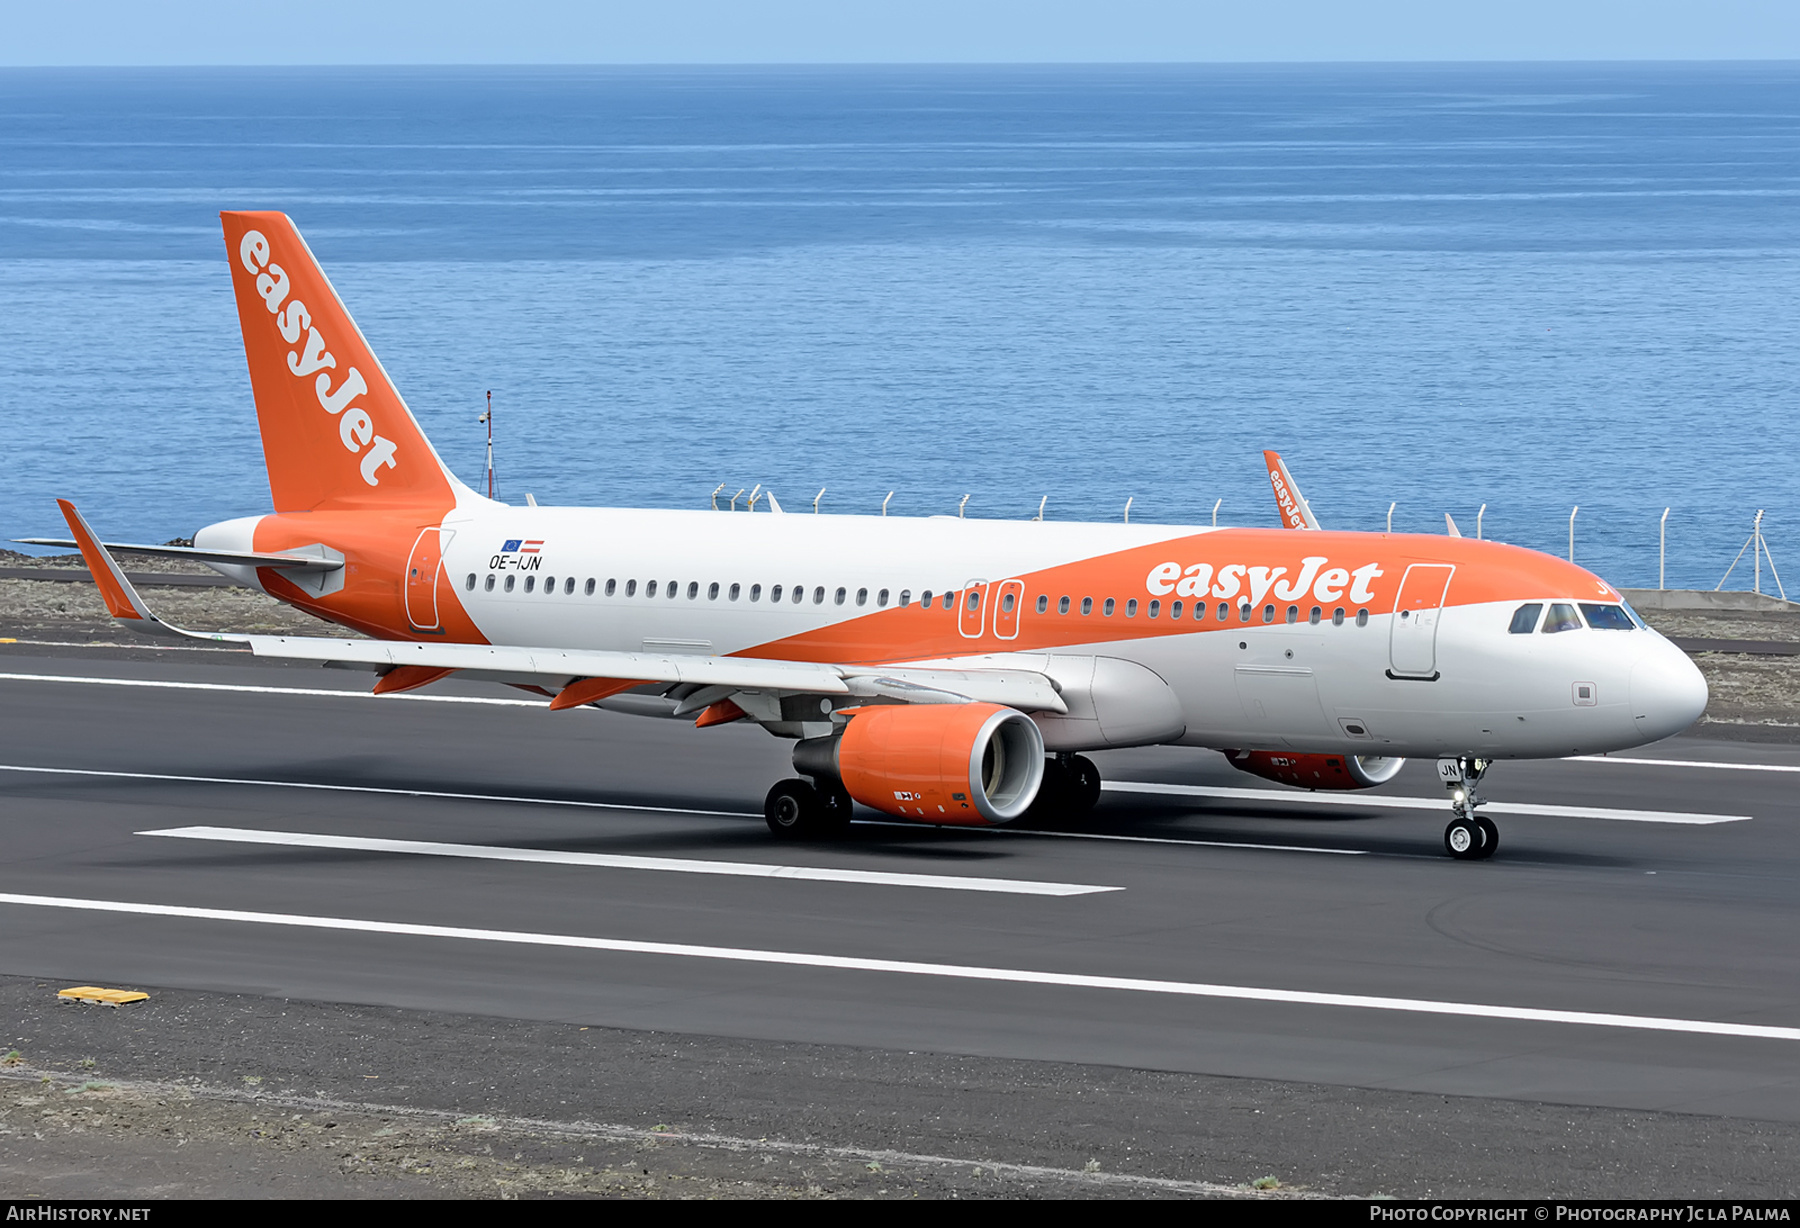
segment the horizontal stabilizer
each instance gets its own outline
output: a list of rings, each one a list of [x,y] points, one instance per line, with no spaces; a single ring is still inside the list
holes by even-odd
[[[336,571],[344,566],[343,560],[316,556],[282,553],[266,553],[213,550],[189,547],[124,543],[99,543],[106,551],[130,553],[191,560],[198,563],[237,565],[321,572]],[[48,547],[80,549],[80,542],[69,539],[28,538],[13,539],[16,543]]]

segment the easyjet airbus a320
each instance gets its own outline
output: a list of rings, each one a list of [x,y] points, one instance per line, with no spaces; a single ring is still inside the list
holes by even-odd
[[[1464,538],[1322,531],[1275,457],[1270,473],[1289,527],[1275,530],[784,514],[759,514],[507,506],[470,491],[440,461],[289,218],[276,212],[228,212],[222,219],[275,511],[201,528],[191,549],[102,545],[67,501],[61,506],[115,618],[144,631],[188,635],[155,619],[112,558],[110,549],[180,553],[371,640],[215,634],[267,657],[370,668],[376,693],[402,692],[450,675],[535,689],[558,711],[588,705],[708,726],[747,719],[794,743],[795,778],[772,786],[765,816],[777,836],[824,836],[849,820],[853,802],[927,824],[1000,824],[1038,808],[1080,811],[1098,799],[1100,777],[1083,750],[1161,744],[1215,748],[1255,775],[1314,789],[1362,789],[1392,779],[1405,757],[1434,757],[1453,801],[1444,846],[1455,858],[1491,857],[1499,839],[1475,789],[1490,760],[1603,752],[1641,745],[1685,729],[1705,708],[1707,687],[1688,657],[1642,623],[1608,583],[1573,564],[1522,548]]]

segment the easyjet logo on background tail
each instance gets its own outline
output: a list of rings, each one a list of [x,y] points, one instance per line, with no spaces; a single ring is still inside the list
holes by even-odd
[[[376,431],[373,418],[363,406],[352,403],[369,391],[363,376],[354,366],[345,369],[333,388],[333,374],[337,368],[337,358],[327,349],[327,341],[313,324],[310,310],[298,297],[289,301],[290,281],[287,272],[273,260],[271,245],[263,233],[253,229],[246,232],[239,243],[239,257],[245,269],[256,278],[255,287],[283,340],[294,348],[287,353],[287,368],[295,378],[311,381],[318,404],[326,414],[338,417],[338,436],[347,452],[361,457],[359,469],[363,480],[371,487],[379,486],[381,469],[397,469],[397,445]]]
[[[1309,592],[1322,605],[1342,600],[1347,589],[1349,601],[1362,606],[1373,601],[1372,581],[1385,574],[1376,562],[1353,569],[1325,566],[1331,561],[1325,556],[1307,556],[1301,560],[1299,575],[1284,581],[1290,570],[1286,567],[1252,566],[1234,563],[1216,568],[1204,562],[1183,567],[1179,562],[1166,562],[1153,567],[1146,578],[1147,591],[1159,597],[1174,592],[1177,596],[1231,600],[1243,594],[1250,605],[1259,605],[1270,592],[1280,601],[1295,601]]]

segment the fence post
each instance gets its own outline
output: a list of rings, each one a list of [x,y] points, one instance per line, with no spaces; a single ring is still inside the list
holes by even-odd
[[[1659,523],[1659,591],[1666,589],[1666,521],[1671,509],[1666,506]]]

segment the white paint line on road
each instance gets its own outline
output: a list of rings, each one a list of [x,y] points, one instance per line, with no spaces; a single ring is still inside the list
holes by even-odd
[[[137,835],[224,842],[619,869],[924,888],[1023,895],[1063,897],[1122,891],[1121,887],[1098,885],[719,861],[695,859],[556,851],[526,848],[329,835],[204,826],[141,831]]]
[[[1800,766],[1719,762],[1711,761],[1676,760],[1599,755],[1565,756],[1565,762],[1617,763],[1629,765],[1785,773],[1800,773]]]
[[[0,764],[0,772],[31,773],[170,782],[284,788],[330,792],[344,792],[391,796],[508,803],[652,813],[683,814],[739,818],[762,818],[759,813],[616,803],[585,800],[453,792],[385,787],[170,774]]]
[[[940,978],[1331,1007],[1675,1033],[1800,1041],[1800,1027],[1795,1027],[1294,990],[766,950],[318,916],[5,893],[0,893],[0,904],[81,911],[508,944]]]
[[[419,702],[538,708],[547,708],[548,699],[532,700],[492,697],[423,694],[414,692],[377,696],[368,691],[359,690],[193,682],[7,672],[0,672],[0,681],[21,681],[234,693],[361,699],[392,699]]]
[[[359,793],[391,796],[598,809],[635,812],[760,819],[761,813],[672,807],[510,795],[496,795],[384,787],[203,776],[0,764],[0,772],[34,773],[184,783],[229,785]],[[1358,856],[1367,851],[1089,833],[1054,832],[1000,827],[936,828],[922,823],[858,819],[858,825],[889,826],[923,832],[952,830],[966,834],[1004,834],[1059,839],[1086,839],[1136,843],[1169,844],[1324,853]]]
[[[1268,802],[1299,806],[1341,806],[1378,809],[1391,808],[1439,811],[1449,816],[1449,801],[1375,794],[1306,793],[1297,791],[1125,781],[1103,781],[1102,788],[1113,792],[1196,797],[1233,801]],[[1666,811],[1634,810],[1502,802],[1487,802],[1482,805],[1482,813],[1537,817],[1586,818],[1674,824],[1703,825],[1748,821],[1754,816]]]

